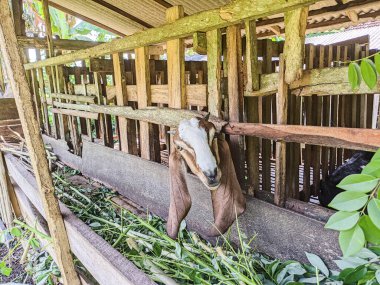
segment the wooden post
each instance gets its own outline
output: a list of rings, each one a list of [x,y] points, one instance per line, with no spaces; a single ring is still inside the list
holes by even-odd
[[[222,100],[221,85],[221,60],[222,42],[222,38],[220,29],[216,29],[206,33],[207,39],[207,58],[208,80],[208,101],[207,103],[209,112],[213,115],[217,117],[221,117]]]
[[[276,165],[275,184],[275,188],[274,203],[279,206],[284,207],[286,200],[286,144],[284,141],[276,142]],[[285,81],[286,66],[283,54],[280,55],[279,76],[279,84],[277,96],[277,124],[287,124],[288,108],[288,85]]]
[[[247,80],[245,90],[245,92],[251,92],[259,89],[258,53],[256,27],[256,21],[245,21],[246,43],[246,51],[247,75]],[[250,136],[246,138],[246,148],[247,146],[246,157],[248,173],[248,177],[250,185],[248,189],[248,193],[253,195],[255,191],[259,191],[260,186],[259,161],[259,153],[260,151],[259,138]],[[246,98],[247,123],[259,123],[258,102],[258,97],[252,97],[250,98]]]
[[[41,68],[37,68],[38,81],[39,87],[39,92],[41,100],[42,109],[43,113],[44,126],[44,130],[46,134],[50,135],[50,128],[48,111],[47,100],[46,101],[45,85],[43,75],[43,69]],[[36,60],[40,60],[41,57],[40,50],[36,50]]]
[[[10,9],[6,0],[0,0],[0,45],[3,56],[8,77],[10,82],[17,106],[24,134],[30,155],[31,161],[38,185],[52,239],[57,258],[59,268],[60,268],[64,284],[79,285],[80,281],[75,271],[65,228],[57,199],[54,194],[54,188],[52,179],[49,170],[44,144],[39,130],[39,126],[33,110],[33,99],[27,82],[26,75],[17,43],[17,38],[14,29]]]
[[[142,47],[135,50],[136,79],[137,90],[138,108],[142,109],[147,107],[151,105],[151,89],[150,80],[149,57],[149,47]],[[158,136],[158,125],[154,125],[149,123],[144,122],[140,122],[140,145],[141,157],[148,160],[160,161],[160,148]]]
[[[167,41],[167,58],[168,90],[169,107],[174,108],[182,109],[186,108],[185,78],[185,59],[184,40],[180,38],[181,39],[176,39]],[[184,10],[183,6],[174,6],[166,10],[166,23],[172,23],[179,19],[184,17]],[[173,137],[171,135],[170,140],[170,144],[168,147],[169,154],[173,143],[172,141]]]
[[[235,25],[227,27],[227,51],[228,73],[228,95],[229,107],[228,111],[229,115],[229,121],[236,122],[241,122],[243,118],[243,91],[242,80],[240,73],[242,62],[241,37],[240,25]],[[231,135],[229,139],[232,156],[237,176],[241,186],[243,186],[245,177],[244,156],[244,138],[239,136]]]
[[[114,78],[116,89],[116,104],[119,106],[128,106],[128,97],[126,83],[125,67],[124,64],[123,53],[116,53],[111,57],[113,58],[114,74]],[[120,150],[132,154],[137,155],[136,128],[135,122],[121,117],[118,117],[119,136]]]

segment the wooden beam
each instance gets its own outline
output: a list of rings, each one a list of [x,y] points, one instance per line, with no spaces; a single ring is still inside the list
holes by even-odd
[[[347,128],[321,127],[293,125],[280,125],[264,124],[227,122],[213,116],[209,119],[216,127],[218,132],[223,130],[226,134],[252,136],[273,140],[282,140],[287,142],[291,142],[321,145],[339,148],[344,148],[373,151],[380,147],[380,130]],[[207,112],[200,112],[167,108],[162,108],[152,107],[144,109],[138,109],[134,110],[130,107],[73,104],[54,102],[55,107],[92,112],[102,113],[157,124],[173,127],[177,127],[181,120],[204,116]]]
[[[303,67],[305,47],[305,33],[306,29],[308,12],[309,8],[307,7],[302,7],[291,11],[285,12],[285,37],[284,54],[286,70],[285,75],[285,82],[289,84],[296,80],[302,78]]]
[[[11,13],[8,5],[8,1],[0,1],[0,18],[2,19],[0,23],[0,45],[6,68],[8,77],[10,82],[19,112],[20,118],[31,159],[32,166],[36,177],[48,224],[62,277],[65,284],[79,285],[80,282],[75,270],[66,231],[60,211],[57,200],[54,194],[54,188],[46,156],[45,147],[39,129],[38,123],[33,110],[32,97],[27,81],[25,71],[23,67],[22,59],[18,50],[17,38],[14,31]]]
[[[58,114],[62,114],[70,116],[74,116],[89,119],[98,120],[99,118],[99,113],[89,112],[82,112],[77,110],[73,110],[63,109],[52,108],[52,113]]]
[[[245,21],[246,43],[246,52],[245,57],[247,72],[247,81],[245,87],[245,92],[251,92],[259,89],[259,82],[258,50],[256,28],[256,20],[248,21]],[[247,192],[252,195],[260,189],[260,179],[259,164],[260,144],[259,139],[254,137],[246,137],[246,157],[248,178],[250,185]],[[253,98],[246,98],[245,102],[246,104],[247,122],[252,123],[258,123],[259,119],[258,98],[251,97]]]
[[[207,104],[209,112],[213,115],[217,117],[221,117],[222,105],[221,80],[221,62],[222,42],[222,38],[220,28],[215,30],[209,31],[206,33],[207,37],[207,67],[208,81],[207,90],[208,94],[207,99]],[[186,97],[189,97],[188,93]]]
[[[143,47],[135,50],[136,77],[138,104],[138,108],[145,108],[151,105],[152,101],[151,94],[150,78],[149,55],[149,51],[148,47]],[[141,157],[148,160],[156,161],[160,161],[160,151],[159,134],[158,125],[154,125],[149,123],[144,122],[140,122],[140,141],[139,139]]]
[[[270,26],[269,28],[274,34],[278,36],[279,35],[281,35],[281,28],[277,25],[272,25],[274,26]]]
[[[94,96],[89,96],[73,95],[61,93],[52,93],[50,96],[53,98],[63,99],[73,101],[85,103],[90,103],[94,104],[96,100],[96,97]]]
[[[285,12],[300,7],[315,3],[318,0],[273,0],[256,2],[249,0],[238,0],[220,8],[202,12],[189,16],[184,19],[180,19],[172,23],[156,28],[149,29],[132,35],[123,39],[117,39],[110,43],[106,43],[86,50],[63,55],[59,57],[25,65],[26,70],[38,67],[68,63],[93,57],[97,57],[133,49],[143,46],[154,44],[177,38],[190,36],[195,32],[200,31],[204,32],[215,29],[238,23],[245,19],[264,17],[273,14]]]
[[[346,12],[347,17],[354,23],[356,23],[360,20],[359,19],[358,15],[355,10],[350,10]]]
[[[353,91],[348,81],[348,66],[344,67],[339,67],[305,70],[303,73],[303,78],[290,84],[290,88],[292,93],[299,96],[305,96],[318,95],[322,96],[329,95],[342,95],[365,94],[375,94],[380,92],[380,87],[370,90],[365,84],[361,84],[358,90]],[[264,74],[260,75],[260,89],[257,91],[245,92],[245,96],[264,96],[273,94],[277,92],[277,87],[279,83],[277,73],[272,73],[270,74]]]
[[[1,219],[9,229],[11,228],[13,221],[13,217],[12,206],[10,196],[10,191],[8,182],[9,180],[9,175],[5,162],[4,156],[1,150],[0,151],[0,213]]]
[[[102,42],[98,42],[78,40],[55,39],[53,39],[53,47],[58,50],[79,50],[88,48],[96,46],[100,44],[102,44]],[[48,49],[47,41],[46,37],[42,38],[32,37],[21,36],[17,36],[19,46],[23,48],[31,48],[44,49]]]
[[[197,32],[193,34],[193,50],[197,53],[203,55],[207,54],[207,40],[206,33],[202,32]]]
[[[282,141],[278,141],[276,144],[276,155],[275,178],[275,186],[274,203],[279,206],[284,207],[286,202],[286,142]],[[287,125],[288,109],[288,86],[285,81],[286,71],[285,59],[282,53],[279,60],[279,84],[278,91],[276,99],[277,115],[277,124],[283,125]]]

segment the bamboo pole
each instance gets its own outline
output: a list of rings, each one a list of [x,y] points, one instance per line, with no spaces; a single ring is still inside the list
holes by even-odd
[[[57,256],[58,265],[61,271],[64,284],[79,285],[80,282],[75,270],[72,257],[70,251],[70,247],[57,199],[54,195],[54,187],[50,174],[43,141],[39,129],[38,122],[33,110],[33,100],[31,92],[28,85],[25,71],[23,67],[22,58],[17,43],[17,38],[15,33],[10,9],[7,0],[0,0],[0,41],[1,51],[3,55],[7,72],[15,98],[20,117],[20,119],[30,155],[33,168],[36,177],[48,224],[53,241],[53,245]]]

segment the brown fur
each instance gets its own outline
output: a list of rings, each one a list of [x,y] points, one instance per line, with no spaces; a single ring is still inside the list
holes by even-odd
[[[209,143],[213,153],[218,163],[218,167],[221,171],[221,184],[217,189],[211,191],[211,197],[213,206],[214,220],[214,224],[210,230],[209,235],[216,236],[225,232],[233,223],[237,217],[244,212],[246,203],[239,184],[235,171],[228,143],[222,138],[213,138],[213,130],[215,131],[213,124],[201,119],[199,126],[204,127],[209,135]],[[201,181],[204,181],[204,176],[195,163],[194,152],[189,146],[180,139],[177,132],[174,137],[177,146],[171,153],[169,160],[170,186],[170,204],[167,231],[168,235],[173,239],[177,237],[179,228],[182,221],[189,212],[191,205],[191,198],[186,183],[184,166],[181,162],[185,161],[188,165],[193,173],[198,176]]]

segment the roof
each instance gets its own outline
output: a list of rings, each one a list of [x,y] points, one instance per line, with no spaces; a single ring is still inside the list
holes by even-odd
[[[174,5],[183,5],[186,14],[189,15],[202,11],[217,8],[227,4],[232,0],[141,0],[137,1],[133,0],[83,0],[79,1],[75,0],[49,0],[50,5],[115,33],[121,35],[129,35],[142,30],[163,25],[165,22],[165,13],[166,9]],[[323,31],[327,29],[338,28],[356,25],[361,23],[380,19],[380,1],[376,0],[322,0],[310,6],[307,28],[309,32]],[[278,14],[258,20],[257,25],[258,37],[266,37],[284,33],[283,14]]]
[[[341,31],[335,33],[318,35],[319,36],[314,36],[306,38],[306,43],[309,43],[317,45],[330,45],[354,39],[362,38],[364,36],[368,36],[369,45],[369,49],[375,49],[380,50],[380,21],[364,24]]]

